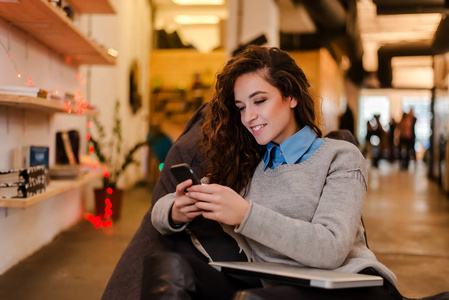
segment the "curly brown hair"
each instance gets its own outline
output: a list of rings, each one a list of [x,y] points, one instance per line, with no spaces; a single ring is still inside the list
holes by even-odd
[[[209,177],[210,183],[216,183],[230,187],[237,192],[242,192],[246,196],[251,178],[265,151],[266,147],[257,143],[253,136],[242,123],[239,111],[235,104],[234,91],[234,85],[238,77],[250,73],[258,73],[269,83],[278,89],[284,98],[293,97],[298,100],[298,104],[294,110],[295,119],[300,129],[307,125],[315,131],[319,138],[323,135],[318,125],[319,123],[315,103],[309,91],[310,86],[304,73],[289,54],[277,48],[270,48],[258,46],[250,46],[245,50],[229,60],[217,77],[214,95],[210,102],[210,109],[206,115],[202,130],[202,140],[200,144],[208,163],[207,167],[203,175]]]

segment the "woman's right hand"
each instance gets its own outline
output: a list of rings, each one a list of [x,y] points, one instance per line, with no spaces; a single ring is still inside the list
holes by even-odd
[[[195,199],[189,197],[185,195],[185,190],[192,185],[193,181],[189,179],[177,185],[175,195],[175,201],[172,207],[171,212],[171,219],[174,224],[181,224],[189,222],[199,215],[203,212],[194,205],[196,201]]]

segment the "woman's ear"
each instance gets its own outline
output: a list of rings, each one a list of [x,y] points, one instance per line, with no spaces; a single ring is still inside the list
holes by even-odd
[[[298,102],[296,99],[297,98],[291,97],[290,98],[290,108],[295,108],[297,106]]]

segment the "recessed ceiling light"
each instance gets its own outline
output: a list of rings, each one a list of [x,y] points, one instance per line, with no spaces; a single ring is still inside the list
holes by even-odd
[[[182,5],[223,5],[225,1],[223,0],[172,0],[175,4]]]
[[[221,19],[217,16],[213,15],[176,15],[174,19],[176,23],[185,25],[192,24],[218,24],[220,20]]]

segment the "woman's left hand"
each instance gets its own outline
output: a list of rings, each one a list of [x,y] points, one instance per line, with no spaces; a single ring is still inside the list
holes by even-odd
[[[202,214],[204,218],[214,220],[229,225],[239,225],[243,220],[250,204],[232,189],[218,184],[203,184],[201,185],[193,185],[187,189],[187,196],[196,199],[197,201],[194,205],[199,209],[203,211]]]

